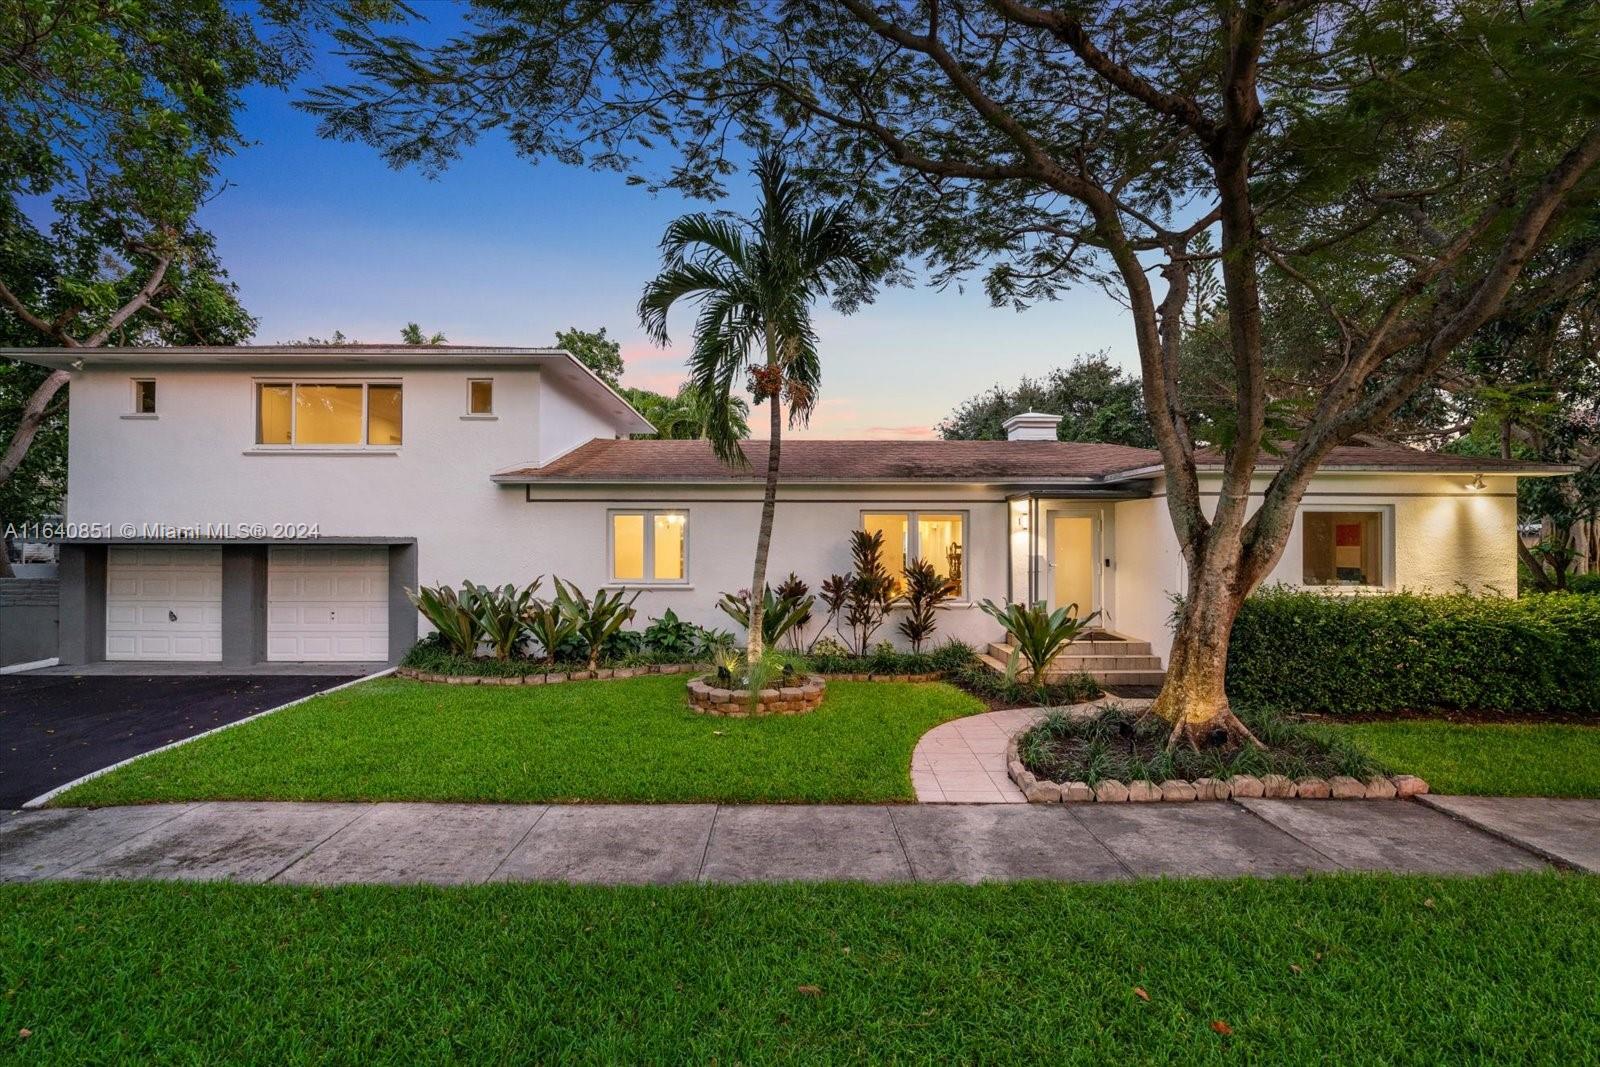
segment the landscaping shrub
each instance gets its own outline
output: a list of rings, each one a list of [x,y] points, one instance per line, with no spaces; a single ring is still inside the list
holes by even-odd
[[[996,703],[1012,705],[1061,706],[1097,699],[1104,691],[1088,674],[1067,675],[1058,680],[1041,685],[1019,682],[1014,678],[1001,675],[974,659],[972,662],[949,673],[948,679],[969,692]]]
[[[1567,581],[1568,591],[1577,594],[1600,595],[1600,571],[1570,576]]]
[[[1135,714],[1119,705],[1110,705],[1100,715],[1086,719],[1053,712],[1018,739],[1018,756],[1026,768],[1040,778],[1055,781],[1082,781],[1093,786],[1104,780],[1162,782],[1170,779],[1189,780],[1206,777],[1226,780],[1236,775],[1280,774],[1290,778],[1349,776],[1365,782],[1384,768],[1328,729],[1312,728],[1259,708],[1242,716],[1266,749],[1248,745],[1198,751],[1184,744],[1167,748],[1172,726],[1152,716]]]
[[[1238,705],[1343,714],[1462,709],[1507,712],[1584,712],[1600,716],[1600,598],[1568,594],[1533,595],[1520,598],[1401,594],[1374,596],[1339,596],[1275,588],[1248,598],[1232,631],[1227,680],[1230,695]]]

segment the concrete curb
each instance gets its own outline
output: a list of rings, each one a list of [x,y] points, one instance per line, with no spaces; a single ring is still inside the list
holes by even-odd
[[[391,667],[308,695],[231,722],[144,752],[83,775],[27,801],[22,806],[22,810],[41,808],[56,797],[82,784],[152,755],[179,747],[297,705],[326,694],[335,692],[395,673],[395,668]]]

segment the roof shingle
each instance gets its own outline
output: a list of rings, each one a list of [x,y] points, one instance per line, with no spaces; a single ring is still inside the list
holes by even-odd
[[[1154,450],[1102,443],[1017,441],[826,440],[800,439],[783,443],[780,473],[785,482],[905,482],[928,481],[984,483],[1073,481],[1113,482],[1160,464],[1160,455]],[[719,461],[707,441],[595,439],[542,466],[503,471],[494,476],[500,481],[628,483],[759,481],[765,476],[767,441],[753,440],[742,443],[748,466],[736,470]],[[1335,449],[1325,469],[1533,473],[1542,465],[1416,451],[1353,446]],[[1203,453],[1197,457],[1202,466],[1216,463],[1216,458]]]

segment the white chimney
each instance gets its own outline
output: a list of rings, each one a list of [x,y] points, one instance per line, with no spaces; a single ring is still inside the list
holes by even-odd
[[[1009,417],[1003,424],[1009,441],[1057,441],[1057,427],[1062,417],[1058,415],[1035,412],[1026,412]]]

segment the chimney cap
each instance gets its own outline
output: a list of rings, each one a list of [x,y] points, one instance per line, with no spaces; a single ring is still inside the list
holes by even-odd
[[[1007,418],[1003,424],[1008,440],[1053,441],[1057,439],[1057,427],[1063,416],[1054,414],[1035,412],[1025,412]]]

